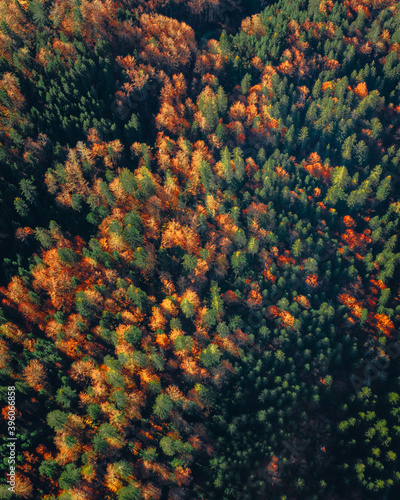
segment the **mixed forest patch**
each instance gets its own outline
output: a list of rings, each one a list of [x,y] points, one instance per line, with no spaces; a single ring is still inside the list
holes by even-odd
[[[0,498],[59,500],[244,500],[397,499],[400,488],[400,288],[400,242],[400,6],[393,0],[301,0],[276,2],[229,0],[0,0],[0,257],[0,365],[2,422],[7,429],[7,388],[15,385],[17,477],[14,493],[9,490],[8,436],[2,440]]]

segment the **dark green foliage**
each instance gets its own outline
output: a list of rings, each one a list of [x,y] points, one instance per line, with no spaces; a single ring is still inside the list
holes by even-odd
[[[73,464],[67,464],[64,471],[61,475],[59,481],[60,485],[63,489],[70,490],[79,483],[81,475],[79,469]]]
[[[64,426],[67,420],[68,416],[68,414],[59,410],[55,410],[47,415],[47,422],[49,426],[56,430],[61,430]]]
[[[141,330],[137,327],[136,326],[132,326],[131,328],[127,330],[124,334],[126,341],[133,345],[138,345],[141,339],[143,334]]]
[[[78,262],[79,258],[79,257],[72,249],[68,248],[59,248],[57,252],[59,256],[61,262],[68,264],[73,264]]]
[[[141,500],[142,496],[139,489],[131,486],[127,486],[120,489],[118,493],[118,500]]]

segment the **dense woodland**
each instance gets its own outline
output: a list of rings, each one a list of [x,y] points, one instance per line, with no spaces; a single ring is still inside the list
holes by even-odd
[[[276,2],[229,0],[0,0],[0,282],[0,366],[2,425],[6,424],[7,386],[16,385],[18,474],[15,495],[7,489],[7,440],[2,440],[0,498],[59,500],[316,500],[399,499],[400,486],[400,294],[400,242],[400,5],[393,0],[297,0]]]

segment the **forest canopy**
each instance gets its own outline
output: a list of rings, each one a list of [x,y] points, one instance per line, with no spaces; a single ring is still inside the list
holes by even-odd
[[[0,498],[59,500],[244,500],[397,499],[400,488],[400,268],[400,6],[393,0],[251,0],[0,0],[0,382],[2,420]],[[10,435],[15,425],[15,456],[10,463]]]

